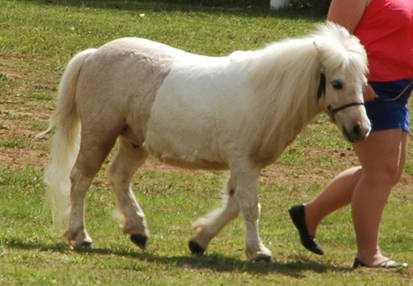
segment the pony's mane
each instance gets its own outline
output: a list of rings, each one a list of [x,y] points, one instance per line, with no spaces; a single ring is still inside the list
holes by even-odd
[[[323,68],[329,71],[333,71],[345,68],[353,68],[354,72],[366,74],[367,70],[367,55],[358,38],[350,34],[347,29],[337,24],[328,21],[327,23],[318,25],[316,31],[303,38],[289,38],[282,41],[270,44],[263,49],[250,53],[246,53],[250,58],[251,62],[259,58],[263,59],[260,61],[256,61],[256,67],[258,73],[273,73],[285,69],[290,66],[296,64],[294,58],[303,61],[303,64],[316,60],[322,64]],[[234,57],[237,53],[232,54]],[[288,55],[296,55],[291,57]],[[314,68],[312,66],[307,68]]]
[[[313,37],[316,45],[324,45],[324,50],[321,51],[321,60],[327,69],[334,70],[345,68],[352,68],[357,73],[361,73],[365,74],[368,70],[367,65],[367,55],[364,48],[361,44],[358,38],[350,34],[347,29],[337,24],[328,21],[326,24],[318,25],[318,29],[316,33],[313,34],[309,37]]]

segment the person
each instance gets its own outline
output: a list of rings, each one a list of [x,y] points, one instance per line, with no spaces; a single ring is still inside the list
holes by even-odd
[[[314,238],[320,221],[330,213],[346,205],[351,204],[352,217],[357,240],[357,254],[352,268],[363,266],[372,267],[407,267],[407,263],[398,263],[383,255],[378,245],[379,229],[383,211],[392,188],[400,179],[406,159],[409,127],[409,117],[407,101],[412,89],[411,85],[413,74],[413,0],[332,0],[329,9],[327,19],[343,26],[360,39],[366,49],[369,62],[368,84],[364,91],[366,112],[372,124],[372,132],[365,141],[352,144],[361,165],[344,171],[337,175],[317,197],[308,203],[296,205],[289,209],[290,216],[299,233],[302,244],[309,250],[321,255],[324,251]]]

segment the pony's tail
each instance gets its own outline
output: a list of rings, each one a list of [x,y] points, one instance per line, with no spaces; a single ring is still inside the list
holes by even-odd
[[[36,136],[41,138],[48,133],[56,126],[56,130],[52,138],[51,149],[51,160],[45,172],[45,182],[47,186],[46,198],[52,210],[53,222],[53,226],[56,231],[62,231],[67,227],[70,210],[70,191],[71,185],[70,178],[70,174],[79,150],[80,132],[80,122],[75,101],[77,82],[80,71],[85,59],[96,50],[94,49],[89,49],[81,52],[72,58],[66,68],[59,85],[56,112],[51,116],[48,129]]]

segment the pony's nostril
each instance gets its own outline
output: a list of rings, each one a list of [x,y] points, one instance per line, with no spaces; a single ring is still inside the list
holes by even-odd
[[[360,124],[356,124],[353,128],[353,133],[357,135],[361,135],[361,126]]]
[[[370,129],[370,125],[367,125],[367,126],[360,123],[357,123],[357,124],[353,126],[353,130],[352,131],[354,136],[364,139],[368,137],[370,133],[371,127]]]

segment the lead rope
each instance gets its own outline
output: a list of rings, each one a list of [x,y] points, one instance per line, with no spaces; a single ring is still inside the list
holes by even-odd
[[[379,97],[375,99],[382,102],[394,102],[401,98],[407,90],[411,88],[413,85],[413,79],[396,97],[388,99],[381,98]]]

